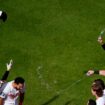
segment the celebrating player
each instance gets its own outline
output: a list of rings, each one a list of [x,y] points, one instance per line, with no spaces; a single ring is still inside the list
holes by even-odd
[[[0,105],[22,105],[23,104],[25,89],[25,85],[24,81],[26,81],[21,77],[17,77],[12,81],[8,82],[6,86],[0,95]],[[18,97],[20,97],[19,101],[18,102]]]

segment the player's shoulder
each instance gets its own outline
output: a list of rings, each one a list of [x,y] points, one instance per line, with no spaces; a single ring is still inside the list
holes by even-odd
[[[7,82],[7,85],[11,86],[14,81],[9,81],[11,82]]]
[[[11,82],[7,82],[5,88],[10,89],[12,88],[12,85],[13,81],[9,81]]]
[[[103,94],[103,96],[98,98],[96,101],[97,105],[104,105],[105,103],[105,96]]]

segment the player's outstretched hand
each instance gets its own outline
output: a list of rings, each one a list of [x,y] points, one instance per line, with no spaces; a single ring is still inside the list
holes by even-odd
[[[103,42],[102,36],[100,36],[98,37],[98,41],[102,46]]]
[[[87,70],[89,71],[85,74],[88,76],[90,76],[94,74],[94,70]]]
[[[8,65],[8,63],[6,64],[8,72],[10,70],[13,64],[13,60],[11,59],[9,63]]]

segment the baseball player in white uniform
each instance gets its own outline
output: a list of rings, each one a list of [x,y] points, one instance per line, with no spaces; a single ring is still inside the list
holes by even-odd
[[[6,86],[0,95],[0,105],[22,105],[23,104],[25,89],[25,85],[24,81],[25,81],[22,77],[18,77],[16,78],[12,81],[8,82]],[[20,97],[19,101],[18,102],[18,97]]]
[[[92,93],[96,98],[96,105],[105,105],[105,95],[104,94],[102,85],[98,83],[96,85],[95,81],[92,85],[91,91]]]

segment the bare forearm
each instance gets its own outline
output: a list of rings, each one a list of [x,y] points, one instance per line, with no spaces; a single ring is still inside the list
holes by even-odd
[[[105,70],[99,70],[99,75],[105,76]]]
[[[0,98],[0,105],[3,105],[3,100],[4,99]]]
[[[94,74],[96,74],[100,75],[105,76],[105,70],[88,70],[87,75],[90,76]]]

